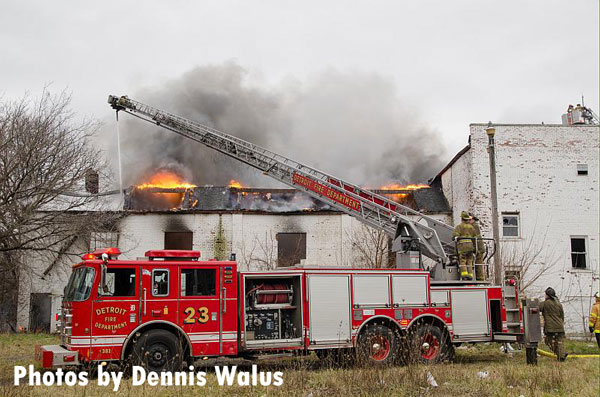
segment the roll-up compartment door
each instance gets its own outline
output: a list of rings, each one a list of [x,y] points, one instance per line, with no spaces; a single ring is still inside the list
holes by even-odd
[[[390,303],[389,284],[389,276],[385,275],[354,275],[353,280],[353,304],[362,307],[368,306],[377,307],[389,307]]]
[[[393,293],[393,300],[394,306],[428,306],[428,293],[427,275],[393,275],[392,279]]]
[[[482,336],[489,335],[487,290],[468,290],[451,290],[452,310],[452,321],[454,334],[461,339],[465,337]]]
[[[308,284],[310,340],[311,344],[349,344],[351,340],[350,305],[350,284],[348,275],[325,275],[313,274],[307,276]]]

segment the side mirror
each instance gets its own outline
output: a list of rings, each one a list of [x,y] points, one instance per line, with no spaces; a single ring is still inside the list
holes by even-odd
[[[106,283],[106,276],[107,268],[108,256],[106,253],[102,254],[103,263],[101,265],[100,279],[100,283],[99,294],[102,295],[107,292],[108,289]]]

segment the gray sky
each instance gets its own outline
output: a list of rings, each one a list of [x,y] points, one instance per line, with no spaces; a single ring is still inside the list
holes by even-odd
[[[0,43],[3,53],[0,63],[0,91],[5,99],[21,97],[26,91],[35,94],[48,82],[56,92],[66,88],[73,92],[73,107],[78,113],[105,119],[113,116],[105,100],[108,94],[132,94],[150,87],[158,87],[196,67],[233,61],[249,71],[252,81],[274,86],[292,80],[301,82],[316,74],[332,69],[346,73],[356,72],[380,75],[396,84],[397,98],[432,128],[440,132],[449,157],[466,144],[469,123],[493,121],[507,123],[560,123],[560,116],[569,103],[578,103],[583,92],[586,104],[598,112],[598,0],[541,1],[281,1],[106,1],[45,1],[3,0],[0,16]]]

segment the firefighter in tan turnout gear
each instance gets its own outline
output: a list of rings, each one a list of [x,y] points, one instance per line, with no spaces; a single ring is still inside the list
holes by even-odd
[[[600,348],[600,292],[598,292],[594,295],[595,297],[595,302],[592,307],[589,318],[589,331],[594,334],[599,348]]]
[[[481,240],[481,232],[479,224],[479,220],[474,214],[470,213],[469,214],[472,218],[471,223],[475,230],[477,240],[476,241],[475,269],[476,280],[485,280],[485,276],[486,272],[484,261],[485,249],[485,245],[483,240]]]
[[[475,248],[473,239],[477,236],[476,230],[470,222],[472,218],[465,210],[461,214],[461,223],[456,226],[454,230],[453,236],[456,240],[457,250],[460,268],[460,275],[461,279],[472,280],[473,276],[473,267]]]
[[[559,301],[553,288],[549,287],[545,291],[545,301],[540,304],[539,309],[543,317],[544,323],[544,332],[545,338],[544,342],[547,344],[557,357],[557,361],[564,361],[566,357],[564,346],[565,331],[564,330],[564,311],[562,306]]]

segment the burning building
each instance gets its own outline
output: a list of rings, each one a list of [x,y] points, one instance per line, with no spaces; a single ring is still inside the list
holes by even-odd
[[[201,250],[203,259],[217,258],[226,259],[234,253],[241,269],[269,269],[301,263],[315,265],[344,266],[387,266],[387,236],[378,234],[344,213],[335,210],[308,195],[293,189],[251,188],[234,181],[227,186],[197,186],[176,174],[160,172],[135,186],[125,189],[124,199],[119,209],[123,216],[115,229],[100,231],[76,243],[73,254],[108,246],[119,246],[125,258],[142,257],[149,248]],[[26,298],[21,305],[19,324],[26,328],[35,329],[40,322],[47,322],[45,329],[54,329],[54,319],[39,316],[38,306],[58,307],[71,265],[79,260],[79,256],[66,254],[62,257],[59,264],[42,279],[36,277],[31,283],[24,284],[21,293]],[[415,189],[396,185],[392,188],[383,187],[377,191],[446,222],[450,222],[450,209],[440,189],[430,188]],[[49,266],[40,262],[40,273]]]

